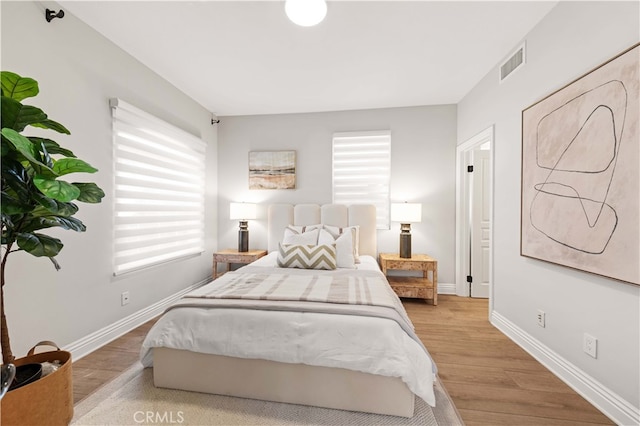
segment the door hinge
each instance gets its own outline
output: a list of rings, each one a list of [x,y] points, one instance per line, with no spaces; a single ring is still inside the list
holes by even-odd
[[[472,283],[473,281],[472,277],[473,276],[469,275],[466,277],[466,281],[469,283]]]
[[[472,165],[468,165],[467,168],[467,172],[471,173],[472,172],[474,171],[474,166]]]

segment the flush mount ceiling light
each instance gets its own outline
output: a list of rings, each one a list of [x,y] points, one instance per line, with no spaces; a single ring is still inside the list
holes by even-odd
[[[285,10],[286,14],[291,21],[298,25],[307,27],[316,25],[322,21],[326,15],[327,9],[327,5],[325,0],[285,0]]]

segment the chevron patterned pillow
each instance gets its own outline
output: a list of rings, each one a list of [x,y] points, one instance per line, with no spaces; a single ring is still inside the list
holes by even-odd
[[[336,269],[336,249],[335,244],[327,245],[287,245],[279,244],[277,263],[279,267],[289,268],[312,269],[320,269],[331,270]]]

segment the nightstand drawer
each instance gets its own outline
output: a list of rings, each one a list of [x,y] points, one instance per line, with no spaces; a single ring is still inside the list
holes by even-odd
[[[393,270],[406,270],[427,271],[433,269],[433,263],[422,262],[406,260],[391,260],[386,262],[386,268]]]

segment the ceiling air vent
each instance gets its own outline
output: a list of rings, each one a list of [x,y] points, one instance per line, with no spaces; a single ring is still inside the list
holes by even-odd
[[[525,64],[525,46],[523,43],[509,58],[500,65],[500,82],[504,81],[510,75]]]

